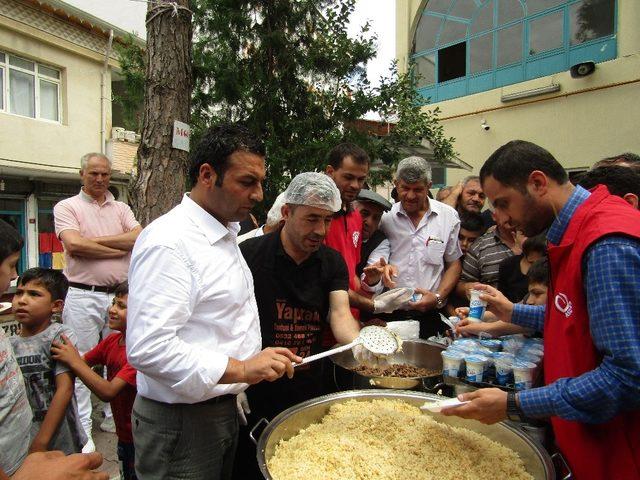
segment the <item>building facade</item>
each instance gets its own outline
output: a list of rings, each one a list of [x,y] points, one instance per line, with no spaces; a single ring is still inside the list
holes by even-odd
[[[475,174],[490,154],[501,145],[513,139],[529,140],[546,148],[572,173],[586,170],[599,159],[627,151],[640,153],[640,138],[637,127],[640,122],[640,111],[634,107],[640,99],[640,2],[636,0],[396,0],[396,46],[400,68],[406,69],[411,61],[418,73],[418,91],[425,100],[425,108],[440,107],[445,134],[456,138],[455,148],[463,161],[473,166]],[[467,172],[447,169],[447,184],[455,184]]]
[[[52,266],[52,255],[59,247],[53,239],[53,205],[61,199],[77,194],[80,187],[79,170],[81,156],[88,152],[105,152],[116,158],[112,183],[118,193],[125,195],[135,150],[128,144],[124,150],[110,140],[112,123],[111,84],[116,81],[119,66],[112,44],[124,38],[125,32],[58,0],[0,0],[0,217],[16,226],[27,241],[19,266],[20,270],[37,265]]]

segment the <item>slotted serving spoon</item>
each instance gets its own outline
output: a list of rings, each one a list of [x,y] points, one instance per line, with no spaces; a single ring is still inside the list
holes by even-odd
[[[348,344],[341,346],[313,355],[304,358],[302,362],[294,365],[295,366],[309,363],[350,349],[359,344],[374,354],[381,356],[387,356],[397,352],[400,348],[399,339],[395,334],[386,328],[377,326],[368,326],[361,329],[359,334],[354,341]]]

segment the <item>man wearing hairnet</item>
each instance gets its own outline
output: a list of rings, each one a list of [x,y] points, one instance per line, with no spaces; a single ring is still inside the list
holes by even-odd
[[[338,343],[349,343],[359,334],[360,326],[350,312],[348,295],[349,281],[345,262],[339,253],[323,244],[334,213],[341,208],[340,192],[331,178],[324,174],[310,172],[297,175],[286,190],[282,212],[284,225],[281,229],[263,236],[247,240],[239,246],[252,273],[261,326],[262,342],[264,346],[284,346],[303,358],[322,351],[321,341],[324,332],[330,328]],[[289,407],[324,393],[319,361],[296,367],[296,374],[292,380],[272,382],[268,386],[250,387],[246,392],[251,412],[249,425],[263,417],[270,419]],[[260,478],[254,450],[237,454],[235,478]],[[251,447],[246,443],[240,449]]]

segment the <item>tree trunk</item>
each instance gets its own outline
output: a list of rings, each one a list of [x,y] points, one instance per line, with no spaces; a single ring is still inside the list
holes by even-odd
[[[172,142],[174,119],[189,124],[190,116],[190,101],[192,81],[191,69],[192,59],[192,34],[191,13],[188,9],[188,0],[172,0],[180,6],[174,9],[166,0],[150,2],[147,17],[147,42],[146,75],[141,142],[138,150],[137,175],[133,182],[131,194],[132,207],[138,221],[144,226],[163,214],[179,203],[186,186],[188,152],[172,148]]]

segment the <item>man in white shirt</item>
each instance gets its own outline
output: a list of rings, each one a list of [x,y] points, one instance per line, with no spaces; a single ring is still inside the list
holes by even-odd
[[[237,441],[236,395],[251,384],[293,375],[292,361],[301,362],[300,358],[285,348],[268,348],[260,352],[261,336],[252,276],[237,246],[238,221],[246,218],[253,206],[262,199],[261,183],[265,177],[264,144],[244,128],[236,125],[222,125],[208,130],[194,151],[190,172],[192,189],[177,207],[153,222],[142,232],[133,250],[129,275],[130,287],[127,338],[127,351],[130,364],[138,370],[138,392],[132,415],[132,426],[136,456],[136,471],[140,479],[166,479],[189,478],[230,479]]]
[[[454,208],[427,197],[431,184],[431,167],[422,157],[407,157],[398,164],[395,183],[400,201],[392,206],[391,211],[384,214],[380,224],[380,229],[388,238],[391,251],[387,270],[397,275],[390,286],[415,288],[415,292],[422,296],[419,300],[408,304],[408,310],[399,310],[382,319],[389,321],[409,319],[420,320],[420,338],[427,338],[447,328],[441,321],[437,310],[444,306],[446,299],[457,283],[461,270],[460,258],[462,254],[459,246],[458,237],[460,221]],[[367,281],[376,281],[378,278],[369,277]]]

